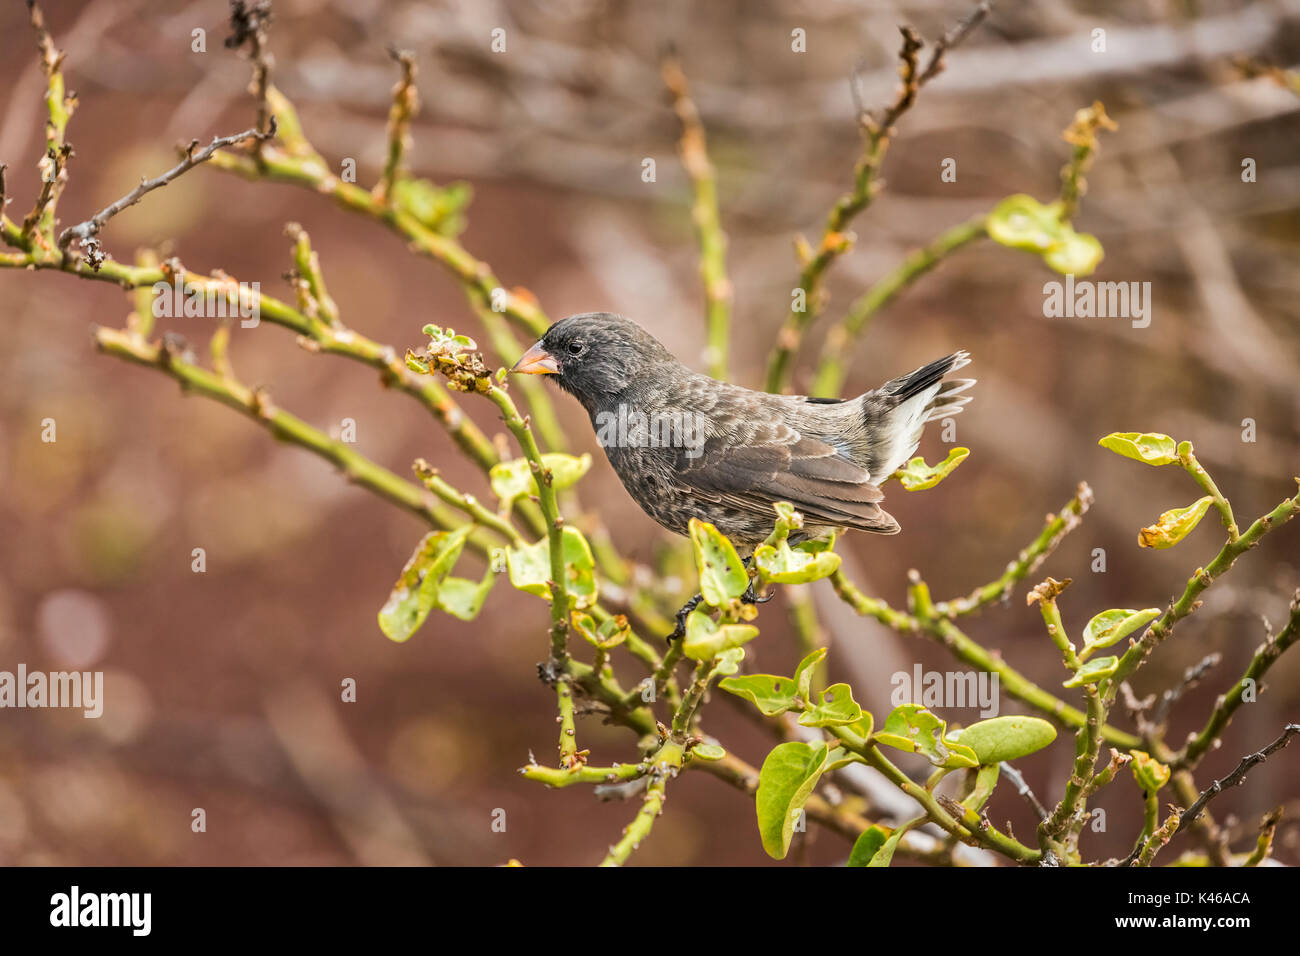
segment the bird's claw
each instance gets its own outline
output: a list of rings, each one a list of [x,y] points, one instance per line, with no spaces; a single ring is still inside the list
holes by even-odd
[[[675,628],[665,639],[669,643],[684,637],[686,632],[686,620],[690,613],[696,609],[703,599],[703,595],[697,593],[681,607],[675,615]],[[752,605],[766,604],[774,597],[775,591],[770,591],[764,594],[758,594],[755,590],[752,578],[746,590],[739,598],[744,603]]]

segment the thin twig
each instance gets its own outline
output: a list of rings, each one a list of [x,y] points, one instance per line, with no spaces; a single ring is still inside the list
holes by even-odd
[[[727,274],[726,259],[727,239],[721,224],[715,168],[709,157],[704,127],[697,108],[690,96],[686,78],[679,61],[670,51],[663,57],[660,74],[672,98],[674,110],[681,124],[679,151],[683,164],[693,185],[692,219],[695,225],[700,252],[699,271],[703,281],[706,303],[707,347],[707,369],[712,377],[727,381],[730,325],[733,289]]]
[[[390,48],[389,55],[400,67],[401,75],[393,90],[393,99],[388,118],[388,148],[386,161],[380,180],[371,192],[377,200],[386,204],[391,204],[394,186],[402,172],[402,161],[411,144],[410,129],[411,123],[419,108],[418,92],[415,83],[416,68],[413,52]]]
[[[764,387],[767,391],[778,392],[786,386],[794,358],[806,331],[821,312],[823,294],[821,283],[831,264],[852,247],[854,238],[847,230],[856,216],[868,207],[880,189],[879,172],[894,134],[894,126],[912,106],[922,86],[941,72],[944,54],[967,36],[988,14],[992,3],[983,0],[968,17],[936,43],[927,66],[920,69],[918,57],[924,43],[910,26],[900,27],[902,41],[899,52],[900,87],[893,101],[881,111],[874,112],[863,107],[858,87],[856,71],[850,80],[850,89],[857,107],[865,142],[854,171],[852,188],[836,202],[826,220],[820,241],[815,250],[802,241],[798,247],[802,266],[796,298],[778,335],[769,361]]]
[[[1287,746],[1292,736],[1300,732],[1300,724],[1292,723],[1286,725],[1282,733],[1273,741],[1261,750],[1244,757],[1233,771],[1204,790],[1199,797],[1179,818],[1177,829],[1180,831],[1187,828],[1200,814],[1209,802],[1224,790],[1242,783],[1251,769],[1267,760],[1273,753]]]
[[[272,115],[267,131],[263,132],[253,128],[225,137],[215,137],[210,144],[196,152],[198,140],[193,140],[184,151],[184,158],[175,166],[153,179],[142,179],[137,187],[101,210],[88,220],[69,227],[61,232],[56,243],[60,249],[66,249],[72,240],[79,239],[84,243],[98,234],[109,219],[138,202],[150,192],[168,184],[192,168],[206,161],[218,150],[248,139],[262,141],[274,137],[276,133],[276,122]],[[96,272],[104,260],[102,253],[95,247],[86,254],[88,261]]]
[[[1276,636],[1268,634],[1265,641],[1256,651],[1244,674],[1232,688],[1217,700],[1213,712],[1203,728],[1191,737],[1183,750],[1173,758],[1172,763],[1177,767],[1194,767],[1201,757],[1213,746],[1237,710],[1246,699],[1246,688],[1256,686],[1273,665],[1300,637],[1300,590],[1296,590],[1290,606],[1290,616],[1286,627]]]
[[[1217,652],[1213,652],[1191,667],[1186,669],[1180,682],[1175,686],[1164,691],[1151,716],[1151,721],[1158,726],[1164,723],[1173,705],[1186,693],[1197,686],[1206,673],[1221,662],[1223,656]]]
[[[1018,793],[1029,805],[1033,809],[1040,821],[1046,820],[1049,815],[1047,810],[1042,804],[1029,786],[1023,775],[1013,766],[1009,762],[1003,761],[1000,765],[1001,771],[1012,783],[1016,788]]]
[[[267,35],[272,19],[272,5],[270,0],[231,0],[230,24],[232,33],[224,42],[228,49],[238,49],[247,44],[249,48],[248,57],[253,66],[253,74],[249,90],[258,102],[257,131],[265,134],[255,142],[254,155],[260,162],[261,144],[273,134],[273,117],[269,101],[271,85],[270,76],[273,59],[269,52]]]

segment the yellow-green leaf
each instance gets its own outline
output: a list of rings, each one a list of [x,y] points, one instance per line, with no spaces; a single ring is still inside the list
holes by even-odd
[[[1099,440],[1099,445],[1123,456],[1154,466],[1162,466],[1178,461],[1177,444],[1170,436],[1158,433],[1112,433]]]
[[[1000,201],[989,214],[987,221],[988,235],[997,243],[1014,248],[1035,252],[1041,254],[1047,252],[1060,235],[1059,208],[1043,204],[1031,196],[1024,194],[1015,194]]]
[[[861,833],[855,842],[847,863],[848,867],[866,867],[875,855],[887,841],[889,834],[887,830],[879,825],[872,825]]]
[[[1096,683],[1113,675],[1118,668],[1119,658],[1115,656],[1106,656],[1093,659],[1083,664],[1070,679],[1064,682],[1063,686],[1068,688],[1079,687]]]
[[[813,745],[801,742],[786,742],[778,745],[768,754],[760,770],[755,803],[760,836],[765,851],[775,859],[784,859],[788,852],[796,819],[824,771],[828,756],[827,744]]]
[[[510,504],[523,495],[537,495],[539,490],[527,457],[494,464],[489,473],[492,490],[503,503]],[[589,470],[592,460],[590,454],[585,453],[579,457],[561,453],[549,453],[541,456],[542,467],[551,473],[551,487],[559,492],[573,486]]]
[[[732,543],[711,524],[691,517],[689,527],[700,583],[700,591],[706,603],[714,607],[721,607],[744,593],[749,583],[748,574]]]
[[[582,611],[573,611],[570,616],[575,630],[589,643],[596,647],[608,650],[622,644],[627,638],[629,631],[627,619],[622,615],[615,615],[598,624],[592,616]]]
[[[733,648],[737,648],[757,636],[758,630],[754,625],[729,623],[718,626],[706,612],[695,610],[687,617],[686,630],[682,651],[687,658],[698,661],[710,660]]]
[[[1171,768],[1153,758],[1148,754],[1139,750],[1129,750],[1132,760],[1130,765],[1136,782],[1141,789],[1147,792],[1154,792],[1159,790],[1170,780]]]
[[[895,708],[887,717],[884,724],[872,739],[879,743],[907,752],[923,753],[935,767],[951,769],[979,766],[979,761],[973,749],[945,736],[946,722],[924,707],[913,703]]]
[[[933,487],[949,475],[969,454],[969,448],[958,447],[951,450],[946,458],[933,466],[927,465],[923,457],[913,458],[894,473],[904,488],[909,491],[925,490]]]
[[[795,706],[796,685],[792,678],[763,674],[728,677],[721,681],[718,686],[723,690],[748,700],[765,716],[775,716],[785,712]]]
[[[726,755],[726,750],[720,745],[709,743],[701,743],[696,745],[689,751],[692,758],[711,762],[723,759]]]
[[[1047,721],[1036,717],[1015,715],[998,717],[980,721],[958,731],[953,731],[948,735],[950,739],[972,749],[981,765],[995,764],[1020,758],[1041,749],[1054,741],[1057,734],[1053,725]]]
[[[421,626],[431,610],[436,606],[439,588],[457,560],[470,531],[469,525],[450,531],[429,532],[420,542],[404,567],[387,601],[378,613],[378,621],[381,631],[393,641],[405,642]]]
[[[1077,233],[1067,224],[1062,224],[1061,232],[1057,239],[1043,255],[1044,262],[1057,273],[1081,277],[1091,274],[1101,262],[1105,251],[1094,235]]]
[[[794,679],[797,695],[805,701],[809,700],[815,667],[827,656],[827,648],[820,647],[811,652],[802,659],[795,672]]]
[[[438,590],[437,599],[437,606],[446,613],[465,621],[474,620],[481,610],[488,594],[495,583],[495,573],[489,568],[482,579],[478,581],[450,576],[444,579]]]
[[[1140,547],[1159,549],[1166,549],[1175,545],[1194,529],[1214,501],[1213,497],[1205,496],[1187,507],[1164,512],[1154,525],[1142,528],[1137,536]]]
[[[1124,609],[1112,609],[1099,613],[1090,620],[1086,626],[1083,634],[1084,644],[1081,655],[1086,657],[1094,650],[1112,646],[1148,624],[1160,616],[1161,611],[1155,607],[1142,610]]]
[[[781,540],[776,547],[766,544],[759,546],[754,553],[754,563],[762,581],[783,584],[807,583],[828,577],[841,565],[841,556],[827,550],[816,554],[792,549],[786,540]]]
[[[562,531],[562,552],[565,564],[566,589],[573,602],[573,607],[579,609],[591,606],[596,601],[598,592],[594,570],[595,564],[590,546],[579,530],[567,524]],[[549,583],[551,576],[549,543],[546,537],[533,544],[519,548],[511,546],[506,548],[507,566],[512,586],[551,601]]]
[[[851,724],[863,717],[863,711],[853,698],[851,686],[846,683],[836,683],[821,692],[819,704],[807,706],[797,722],[804,727],[815,727],[840,726]]]

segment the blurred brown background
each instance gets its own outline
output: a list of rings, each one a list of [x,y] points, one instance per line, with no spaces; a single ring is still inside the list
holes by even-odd
[[[517,777],[531,747],[544,762],[554,757],[554,696],[535,677],[545,650],[545,609],[502,584],[472,625],[437,615],[404,647],[381,636],[374,617],[423,528],[225,408],[182,396],[166,378],[93,353],[86,327],[122,324],[129,302],[110,284],[0,271],[0,669],[102,668],[109,675],[103,719],[57,710],[0,712],[0,862],[109,864],[595,863],[636,807],[598,804],[584,788],[550,792]],[[855,225],[859,243],[833,273],[827,320],[916,245],[1015,191],[1051,199],[1068,147],[1059,136],[1076,109],[1100,98],[1120,128],[1105,137],[1078,223],[1107,249],[1097,280],[1152,282],[1153,323],[1042,317],[1042,261],[986,242],[960,252],[882,314],[856,352],[848,390],[862,390],[958,347],[972,351],[980,383],[957,433],[972,458],[935,492],[889,495],[904,532],[892,540],[851,535],[840,549],[863,588],[900,605],[906,569],[921,568],[939,598],[991,581],[1086,478],[1098,504],[1040,573],[1076,579],[1062,606],[1073,630],[1104,607],[1164,605],[1220,544],[1214,517],[1173,551],[1138,551],[1135,530],[1198,495],[1181,471],[1145,468],[1096,447],[1111,430],[1163,431],[1192,441],[1242,518],[1253,519],[1292,492],[1299,464],[1300,97],[1230,66],[1236,53],[1291,67],[1300,59],[1300,3],[1204,1],[1001,3],[904,120],[885,166],[886,192]],[[604,308],[634,317],[698,367],[704,326],[685,182],[655,61],[660,44],[674,40],[706,123],[720,182],[736,307],[733,364],[737,380],[754,387],[797,278],[791,235],[818,235],[826,208],[846,186],[859,146],[847,76],[863,63],[868,104],[892,95],[899,23],[910,22],[931,39],[970,8],[965,2],[376,2],[280,0],[272,36],[276,82],[298,105],[307,134],[329,158],[356,157],[366,185],[381,168],[394,43],[417,52],[423,109],[414,126],[413,172],[442,182],[466,178],[476,190],[464,243],[507,283],[531,288],[552,317]],[[226,3],[45,2],[79,107],[68,133],[76,152],[59,215],[76,222],[172,163],[173,145],[251,126],[247,64],[224,48]],[[382,229],[295,187],[248,183],[200,168],[113,220],[101,238],[115,258],[163,245],[195,270],[221,269],[289,299],[287,220],[309,229],[346,324],[402,349],[430,321],[476,332],[459,286]],[[377,387],[372,371],[300,350],[281,328],[235,329],[231,357],[242,380],[266,385],[278,404],[326,430],[354,417],[360,451],[402,474],[423,455],[468,489],[486,490],[417,405]],[[1239,674],[1300,581],[1295,524],[1247,555],[1139,675],[1137,691],[1164,687],[1212,649],[1225,661],[1174,713],[1170,742],[1179,743]],[[764,863],[749,800],[707,775],[688,773],[670,787],[668,808],[634,863]],[[42,82],[21,3],[0,10],[0,162],[8,162],[12,218],[31,207],[40,145]],[[854,617],[820,584],[816,601],[833,636],[832,667],[880,715],[893,671],[953,666],[941,650]],[[1260,702],[1244,707],[1197,777],[1207,784],[1298,717],[1300,657],[1274,667]],[[1051,688],[1062,672],[1024,592],[968,622],[970,633]],[[1300,794],[1300,750],[1291,747],[1214,805],[1249,841],[1259,814]],[[659,535],[600,459],[582,486],[626,552],[649,560]],[[1084,837],[1090,854],[1126,853],[1141,809],[1136,787],[1123,778],[1101,796],[1111,831]],[[798,656],[779,599],[765,608],[756,664],[787,673]],[[771,741],[719,699],[706,726],[756,766]],[[1022,766],[1046,802],[1067,774],[1073,750],[1066,737]],[[598,764],[630,757],[631,735],[585,720],[578,733]],[[991,812],[1027,839],[1033,819],[1008,787]],[[828,833],[811,833],[803,860],[842,861],[849,847]],[[576,402],[556,398],[576,446],[596,449]],[[161,323],[203,349],[209,330],[180,318]],[[1300,830],[1284,829],[1277,857],[1300,860]],[[501,430],[482,403],[464,403],[486,430]],[[342,678],[358,680],[358,703],[337,702]],[[507,54],[488,52],[492,28],[507,29]],[[40,442],[41,419],[57,419],[58,443]],[[641,158],[657,158],[658,182],[641,182]],[[804,385],[825,319],[803,351]],[[207,549],[207,573],[190,572],[192,548]],[[192,808],[207,810],[207,833],[190,833]],[[808,53],[790,52],[793,28],[807,30]],[[1107,549],[1107,573],[1087,570],[1096,547]],[[956,158],[958,182],[940,182],[940,163]],[[207,29],[207,53],[190,52],[196,27]],[[1242,419],[1257,422],[1258,442],[1241,442]],[[1258,182],[1240,181],[1245,157],[1257,161]],[[491,831],[493,809],[507,811],[506,833]],[[1090,50],[1096,28],[1107,30],[1107,52]],[[932,434],[920,450],[932,459],[944,449]]]

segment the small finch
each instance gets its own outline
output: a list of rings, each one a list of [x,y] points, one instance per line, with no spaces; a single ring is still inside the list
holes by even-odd
[[[804,516],[804,528],[794,541],[848,528],[889,535],[900,531],[897,521],[880,507],[883,494],[878,485],[913,455],[927,422],[959,413],[970,397],[959,394],[974,384],[974,379],[942,379],[970,362],[966,351],[955,352],[849,401],[770,394],[720,382],[683,365],[659,342],[634,322],[609,313],[586,313],[559,320],[517,362],[512,372],[549,375],[584,405],[610,462],[629,494],[648,515],[668,530],[685,536],[692,516],[712,523],[747,555],[770,533],[775,520],[774,503],[788,501]]]

